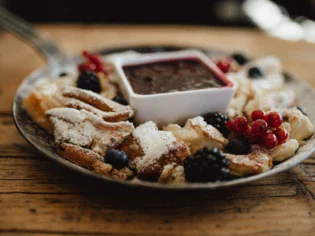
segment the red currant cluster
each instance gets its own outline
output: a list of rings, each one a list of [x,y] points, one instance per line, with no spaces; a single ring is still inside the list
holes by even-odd
[[[226,123],[226,127],[233,133],[236,138],[241,138],[245,139],[250,143],[255,144],[259,144],[269,149],[276,147],[277,145],[285,142],[288,138],[288,134],[286,130],[279,127],[282,125],[282,118],[280,114],[276,112],[271,112],[266,114],[261,110],[256,110],[251,113],[251,117],[252,124],[244,117],[238,117],[233,120],[231,120]]]
[[[87,61],[78,65],[78,69],[81,73],[84,71],[100,72],[102,72],[106,74],[107,76],[107,72],[105,68],[102,60],[98,55],[94,54],[91,53],[87,51],[83,51],[81,55],[87,59]]]
[[[216,64],[218,68],[222,70],[222,72],[226,73],[230,71],[231,67],[232,60],[229,58],[224,58],[222,59],[217,61]]]

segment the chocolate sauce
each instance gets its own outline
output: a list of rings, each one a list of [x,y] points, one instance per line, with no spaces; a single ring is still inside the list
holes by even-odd
[[[202,63],[198,60],[192,59],[179,59],[181,60],[164,61],[145,64],[128,66],[123,67],[124,72],[130,83],[135,93],[145,95],[150,94],[165,93],[177,91],[183,91],[219,87],[226,86],[222,81],[218,79],[214,73]]]

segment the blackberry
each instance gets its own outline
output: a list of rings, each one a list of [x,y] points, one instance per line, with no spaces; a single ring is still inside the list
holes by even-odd
[[[112,100],[123,105],[128,105],[128,101],[122,96],[120,95],[116,95],[118,96],[115,96]]]
[[[226,124],[229,120],[229,119],[226,115],[216,112],[214,113],[209,113],[203,116],[204,119],[206,123],[211,125],[213,126],[222,133],[224,137],[228,137],[230,133],[230,131],[226,128]]]
[[[100,81],[97,75],[94,73],[90,71],[84,70],[79,76],[77,82],[77,87],[83,89],[90,90],[97,93],[101,92],[101,88]]]
[[[184,161],[184,165],[185,179],[190,182],[213,182],[219,180],[226,180],[229,175],[229,167],[227,158],[217,148],[211,149],[205,147],[197,151],[193,156],[189,155]]]
[[[105,162],[111,164],[114,168],[119,169],[126,167],[128,164],[128,158],[127,154],[123,151],[112,149],[111,149],[107,151],[105,157]]]
[[[244,140],[243,140],[232,138],[228,143],[226,147],[227,152],[231,154],[241,155],[245,155],[250,153],[250,144]]]
[[[249,61],[248,58],[243,55],[244,54],[239,53],[235,53],[230,56],[240,65],[243,65],[247,63]]]
[[[251,67],[250,69],[249,67],[248,73],[248,77],[253,79],[257,79],[263,77],[264,75],[263,71],[260,68],[256,67]]]

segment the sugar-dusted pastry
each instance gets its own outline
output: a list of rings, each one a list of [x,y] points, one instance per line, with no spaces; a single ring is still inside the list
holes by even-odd
[[[53,80],[46,79],[43,83],[37,85],[35,90],[23,101],[23,105],[26,110],[28,114],[32,119],[36,123],[43,128],[49,131],[52,131],[52,126],[48,118],[45,114],[46,111],[52,108],[61,107],[65,104],[66,100],[62,95],[61,91],[64,86],[74,86],[74,80],[70,77],[63,77]]]
[[[182,166],[178,166],[171,164],[164,166],[164,167],[160,176],[158,182],[162,184],[180,184],[185,183],[185,178],[184,167]]]
[[[164,166],[170,164],[180,165],[183,161],[190,153],[188,148],[185,143],[176,139],[171,132],[167,131],[162,131],[158,130],[156,124],[151,121],[143,124],[139,126],[133,131],[131,136],[124,142],[122,146],[122,150],[126,152],[129,157],[131,161],[131,165],[137,172],[138,176],[142,178],[153,179],[158,179],[162,171]]]
[[[127,122],[122,122],[110,123],[105,121],[92,113],[85,110],[78,110],[71,108],[54,108],[46,112],[46,113],[53,125],[53,132],[56,144],[65,143],[71,143],[82,147],[89,148],[102,156],[104,156],[108,148],[116,148],[131,134],[134,129],[133,123]]]
[[[273,161],[277,162],[281,162],[293,156],[297,150],[299,146],[298,142],[294,139],[290,139],[283,143],[270,150],[270,155]]]
[[[314,128],[308,117],[304,115],[301,111],[294,107],[284,110],[283,115],[283,119],[290,124],[291,131],[290,132],[290,138],[295,139],[297,140],[300,145],[303,144],[304,140],[311,137],[314,133]]]
[[[180,126],[175,124],[171,124],[163,128],[166,131],[170,131],[177,139],[182,141],[189,147],[192,154],[198,150],[204,147],[213,148],[215,147],[221,150],[225,147],[228,141],[223,136],[217,129],[212,126],[207,124],[201,116],[199,116],[194,118],[187,121],[184,127],[180,127]]]
[[[295,93],[291,90],[272,91],[268,92],[264,90],[260,89],[255,89],[255,96],[250,100],[247,103],[243,110],[244,113],[249,117],[251,113],[255,110],[262,110],[266,112],[273,111],[279,109],[283,109],[289,107],[293,105],[295,100]]]
[[[304,142],[314,134],[314,127],[307,116],[295,107],[295,93],[286,86],[281,64],[278,58],[271,56],[250,60],[240,54],[234,54],[230,56],[219,56],[210,59],[196,50],[186,50],[181,52],[169,53],[150,53],[145,55],[141,53],[129,52],[104,57],[85,51],[81,54],[85,60],[78,65],[76,74],[63,76],[54,80],[44,79],[23,102],[27,112],[35,122],[53,134],[56,152],[75,164],[101,175],[121,180],[129,180],[135,183],[142,181],[153,181],[159,184],[201,183],[227,181],[234,178],[258,174],[270,170],[274,164],[284,161],[293,156]],[[187,120],[185,126],[180,126],[182,119]],[[123,99],[123,93],[129,101]],[[135,123],[128,122],[133,118]]]
[[[89,91],[77,88],[71,87],[64,88],[62,93],[64,97],[69,98],[65,105],[68,107],[73,108],[80,110],[86,110],[102,118],[103,120],[111,122],[116,122],[126,120],[134,115],[134,110],[129,106],[125,106],[115,102],[111,100],[101,96],[96,93]]]
[[[229,162],[229,165],[230,173],[237,176],[241,176],[252,175],[264,172],[269,170],[272,166],[272,159],[268,154],[267,150],[266,150],[258,145],[252,145],[251,147],[251,151],[249,154],[243,155],[238,155],[226,153],[224,154],[227,158]]]
[[[111,164],[104,163],[104,157],[91,150],[75,145],[68,143],[61,143],[57,149],[57,153],[74,163],[81,166],[93,171],[98,174],[107,176],[116,179],[120,179],[124,180],[129,177],[133,176],[133,172],[129,169],[125,167],[125,168],[118,170],[113,168]]]

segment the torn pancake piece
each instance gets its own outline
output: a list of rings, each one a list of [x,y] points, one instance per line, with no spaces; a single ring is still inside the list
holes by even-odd
[[[251,153],[250,153],[246,155],[236,155],[227,153],[223,153],[227,158],[229,162],[229,166],[230,172],[232,175],[239,176],[244,176],[258,174],[270,170],[272,166],[272,158],[268,155],[268,151],[258,145],[252,145],[251,148]]]
[[[150,121],[139,126],[135,129],[130,137],[124,142],[122,146],[122,150],[126,152],[129,157],[131,161],[130,163],[132,167],[136,170],[140,178],[151,179],[157,180],[162,172],[164,166],[169,164],[180,165],[182,164],[184,159],[190,154],[189,150],[185,143],[176,139],[171,132],[158,130],[158,129],[155,123]]]
[[[97,116],[92,113],[85,110],[78,110],[71,108],[55,108],[46,112],[46,113],[53,125],[53,131],[56,144],[65,143],[71,143],[82,147],[89,148],[102,156],[105,156],[107,148],[116,148],[131,134],[134,129],[133,124],[127,121],[123,122],[110,123]]]
[[[181,126],[175,124],[171,124],[163,128],[166,131],[170,131],[177,139],[182,141],[189,147],[192,154],[193,154],[200,149],[204,147],[213,148],[215,147],[221,150],[226,146],[228,142],[218,130],[211,125],[210,125],[205,122],[203,117],[199,116],[194,118],[187,121],[184,127],[179,127]]]
[[[119,179],[124,180],[128,178],[133,176],[133,172],[129,169],[125,167],[125,168],[118,170],[113,168],[111,164],[104,163],[104,158],[95,152],[91,150],[83,148],[79,146],[68,143],[61,143],[57,149],[57,153],[64,157],[70,161],[78,165],[93,171],[98,174],[107,176],[115,179]]]

